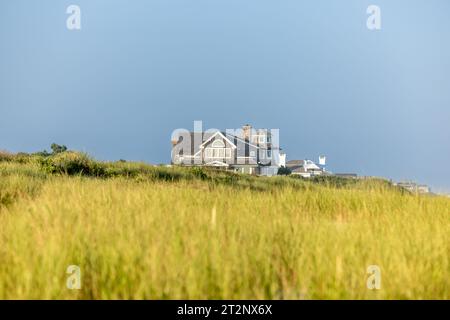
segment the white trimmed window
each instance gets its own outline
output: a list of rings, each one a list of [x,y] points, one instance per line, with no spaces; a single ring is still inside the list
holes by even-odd
[[[219,140],[214,140],[216,141],[212,142],[211,146],[206,148],[205,151],[205,156],[208,158],[231,158],[231,149],[225,147],[225,143],[223,141]]]

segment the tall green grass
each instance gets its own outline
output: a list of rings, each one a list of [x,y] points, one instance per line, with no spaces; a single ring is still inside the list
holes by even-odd
[[[450,299],[449,256],[450,200],[442,197],[425,197],[405,193],[382,181],[351,182],[342,184],[329,181],[317,183],[286,177],[260,178],[223,172],[186,168],[168,168],[129,163],[102,163],[107,174],[97,177],[80,174],[48,173],[38,161],[25,164],[6,162],[0,164],[0,189],[3,194],[12,194],[11,199],[0,205],[0,298],[9,299],[321,299]],[[79,265],[82,273],[82,289],[69,291],[66,286],[68,265]],[[368,265],[377,265],[381,268],[382,286],[380,290],[369,290],[366,286]]]

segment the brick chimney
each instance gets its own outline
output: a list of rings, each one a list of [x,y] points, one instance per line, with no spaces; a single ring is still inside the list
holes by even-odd
[[[252,126],[248,124],[247,124],[242,127],[242,132],[244,140],[250,140],[251,133],[252,129]]]

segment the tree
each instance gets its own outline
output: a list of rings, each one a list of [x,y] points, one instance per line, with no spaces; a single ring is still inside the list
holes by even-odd
[[[40,151],[33,154],[39,156],[43,157],[47,157],[51,156],[51,152],[50,154],[47,150],[42,150],[44,151]]]
[[[281,166],[278,170],[277,174],[280,175],[290,175],[292,171],[288,168],[284,166]]]
[[[59,145],[55,143],[52,143],[51,146],[51,148],[53,152],[53,154],[56,154],[61,153],[67,151],[67,147],[64,145]]]

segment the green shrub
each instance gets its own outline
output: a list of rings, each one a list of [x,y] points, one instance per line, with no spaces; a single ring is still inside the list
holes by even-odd
[[[154,167],[150,172],[149,170],[150,176],[153,180],[170,181],[178,181],[182,179],[183,175],[179,172],[172,170],[160,167],[158,168]]]
[[[200,178],[198,179],[204,180],[208,179],[208,175],[207,174],[203,169],[204,168],[198,167],[193,167],[191,170],[191,172],[195,178]]]
[[[102,164],[97,162],[93,160],[87,155],[83,153],[76,152],[70,151],[65,151],[49,157],[41,159],[41,165],[44,170],[49,173],[56,174],[78,175],[95,176],[99,177],[104,176],[106,172],[105,168]]]
[[[359,182],[355,179],[351,179],[343,177],[331,176],[322,175],[320,176],[314,176],[310,178],[309,178],[311,182],[329,186],[331,187],[340,188],[352,185],[354,185]]]
[[[52,145],[51,143],[51,148],[54,155],[67,151],[67,147],[64,145],[59,145],[55,143],[53,143]]]

